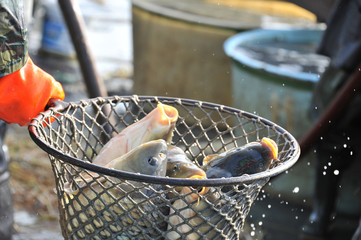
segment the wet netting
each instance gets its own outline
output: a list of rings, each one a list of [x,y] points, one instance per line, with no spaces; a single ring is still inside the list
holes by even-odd
[[[263,118],[240,110],[220,105],[187,99],[164,97],[132,96],[115,96],[107,98],[98,98],[72,103],[61,102],[32,120],[29,130],[31,137],[38,146],[48,153],[55,177],[62,233],[65,239],[239,239],[244,222],[252,204],[263,186],[274,176],[286,170],[296,162],[300,153],[299,146],[294,137],[282,128]],[[189,158],[200,167],[206,155],[216,154],[268,137],[275,141],[278,147],[278,161],[273,161],[269,169],[258,173],[226,178],[198,179],[153,176],[107,168],[91,163],[105,143],[126,127],[140,120],[156,107],[159,102],[175,107],[179,114],[174,131],[171,144],[182,148]]]

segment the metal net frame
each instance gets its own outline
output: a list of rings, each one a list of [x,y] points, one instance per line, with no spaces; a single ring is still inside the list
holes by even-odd
[[[48,153],[55,178],[62,233],[65,239],[239,239],[244,222],[253,202],[269,179],[291,167],[297,160],[300,154],[300,148],[294,137],[281,127],[261,117],[237,109],[210,103],[187,99],[164,97],[138,96],[118,96],[85,100],[74,103],[61,103],[41,114],[30,123],[29,134],[38,146]],[[152,176],[110,169],[91,163],[105,143],[124,128],[146,116],[159,102],[175,107],[179,114],[171,144],[182,148],[190,159],[200,166],[205,156],[222,152],[268,136],[277,143],[279,150],[279,161],[273,162],[268,170],[254,174],[228,178],[202,179],[187,179]],[[207,194],[200,194],[199,189],[208,188]]]

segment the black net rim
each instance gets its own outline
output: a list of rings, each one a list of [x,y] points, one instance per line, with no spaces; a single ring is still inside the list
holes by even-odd
[[[55,107],[52,107],[46,111],[41,113],[32,120],[28,128],[29,133],[33,141],[44,151],[50,155],[62,160],[67,163],[95,172],[118,178],[135,181],[166,185],[181,186],[195,186],[193,187],[205,186],[209,187],[214,186],[219,186],[239,184],[244,184],[275,176],[285,171],[294,165],[297,161],[300,155],[300,147],[295,137],[283,128],[272,122],[264,118],[248,112],[231,107],[208,102],[182,98],[150,96],[140,96],[135,95],[131,96],[120,96],[121,99],[127,100],[135,98],[141,100],[155,99],[159,101],[180,101],[181,104],[188,105],[200,104],[205,107],[219,107],[223,111],[236,113],[263,124],[274,128],[285,138],[289,141],[294,150],[288,160],[280,165],[262,172],[248,175],[246,174],[236,177],[207,179],[193,179],[177,178],[153,176],[128,172],[119,170],[106,168],[65,154],[51,146],[41,139],[38,129],[45,119],[51,116],[55,111],[60,112],[65,111],[68,107],[93,101],[113,100],[115,96],[111,97],[100,97],[92,99],[83,100],[76,102],[58,102]]]

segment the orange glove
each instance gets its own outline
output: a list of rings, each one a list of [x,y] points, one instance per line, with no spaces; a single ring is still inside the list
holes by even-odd
[[[13,73],[0,78],[0,119],[1,119],[9,123],[16,123],[21,126],[25,126],[29,124],[32,118],[36,117],[40,112],[44,111],[49,99],[53,98],[63,100],[65,96],[63,89],[60,83],[56,81],[53,77],[35,65],[30,58],[29,58],[26,64],[19,70]]]

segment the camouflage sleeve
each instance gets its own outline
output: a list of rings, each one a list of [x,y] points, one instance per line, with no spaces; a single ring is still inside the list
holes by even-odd
[[[14,72],[18,70],[25,65],[27,58],[28,60],[27,41],[27,31],[25,27],[23,15],[23,0],[0,0],[0,77],[7,75]]]

